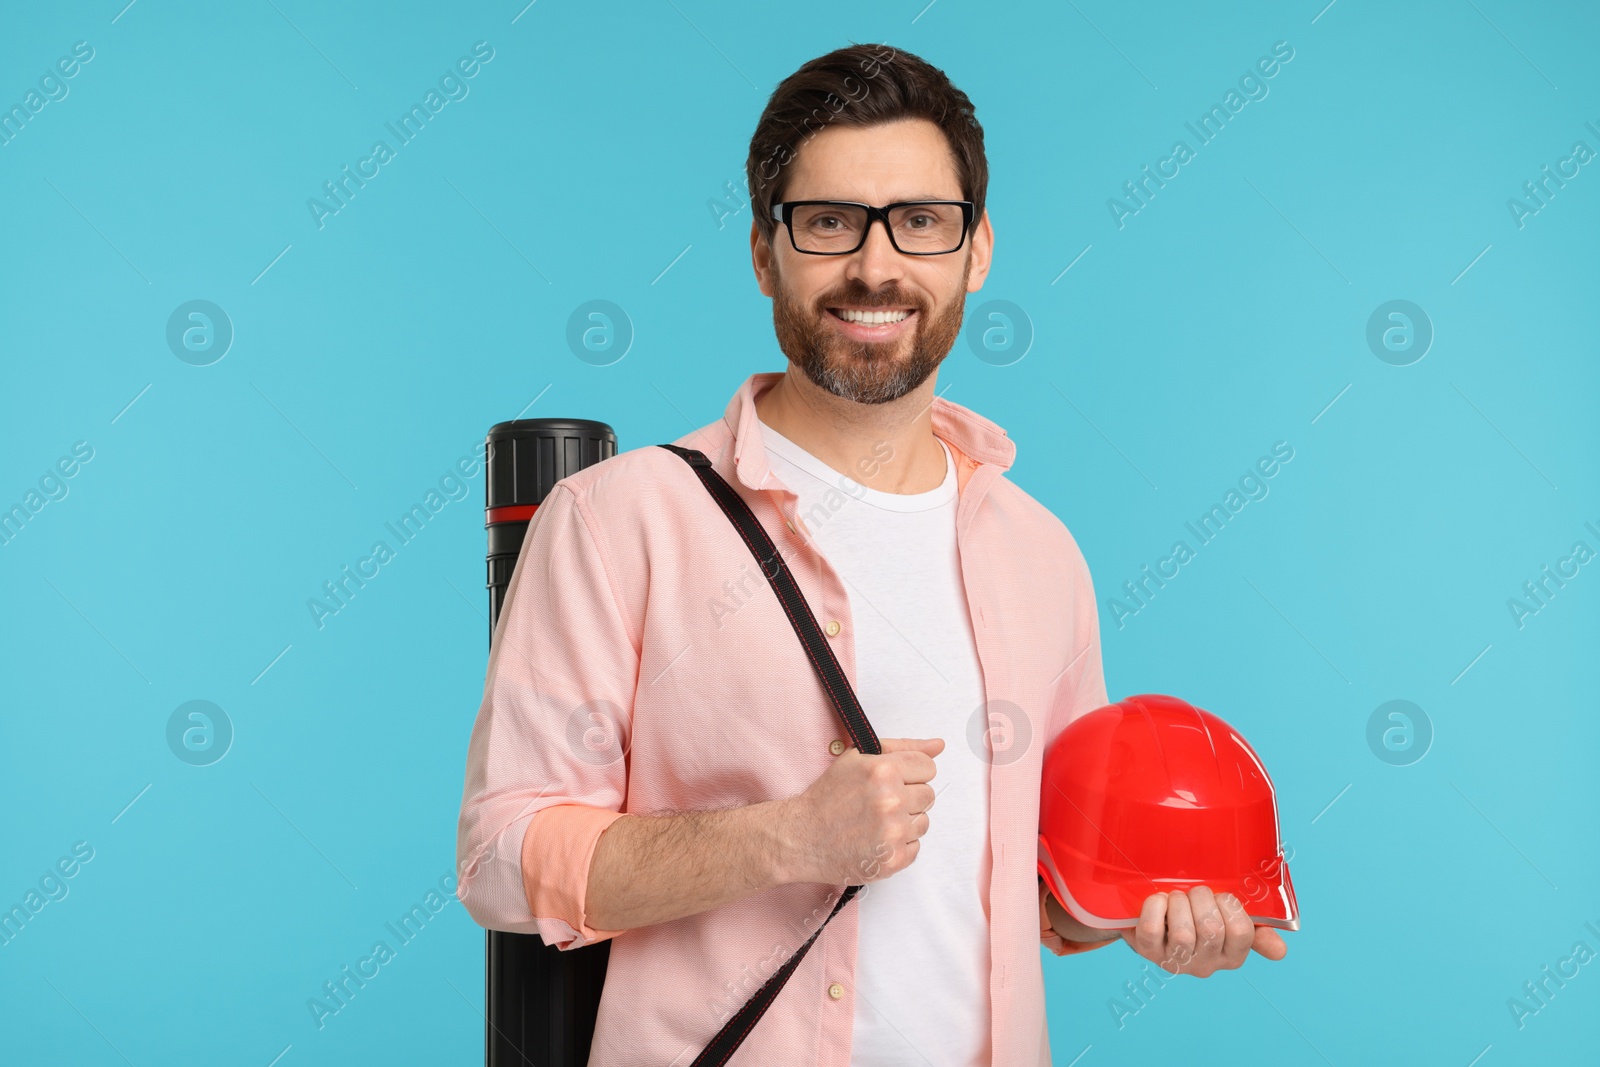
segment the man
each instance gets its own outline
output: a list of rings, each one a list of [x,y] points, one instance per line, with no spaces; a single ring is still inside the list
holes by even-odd
[[[982,135],[967,97],[918,57],[879,46],[853,46],[809,62],[776,89],[749,152],[753,266],[789,368],[747,378],[720,419],[675,442],[702,451],[753,510],[785,557],[884,746],[880,756],[853,748],[781,606],[740,537],[680,458],[654,446],[630,450],[560,481],[535,515],[506,596],[470,748],[459,839],[460,899],[482,926],[537,934],[562,949],[614,938],[590,1064],[686,1063],[827,915],[845,884],[865,887],[831,922],[729,1064],[1010,1066],[1050,1063],[1038,942],[1060,956],[1124,939],[1142,956],[1197,976],[1240,965],[1251,949],[1281,958],[1281,937],[1253,927],[1236,900],[1201,889],[1149,898],[1138,929],[1109,933],[1080,926],[1045,891],[1035,872],[1041,752],[1072,719],[1107,703],[1091,574],[1065,525],[1003,476],[1016,451],[998,425],[934,393],[938,367],[958,337],[966,293],[982,288],[993,252]]]

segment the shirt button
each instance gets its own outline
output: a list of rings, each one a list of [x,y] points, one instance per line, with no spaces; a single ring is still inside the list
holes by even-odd
[[[786,520],[786,525],[792,533],[798,535],[798,531],[796,529],[792,520]]]
[[[837,1000],[843,997],[845,991],[843,986],[835,981],[828,988],[828,995],[833,999]]]
[[[828,636],[835,636],[839,633],[841,628],[840,623],[836,620],[831,620],[825,625],[825,630]]]
[[[838,739],[833,739],[829,745],[829,750],[833,755],[837,756],[843,753],[846,747],[843,741]]]

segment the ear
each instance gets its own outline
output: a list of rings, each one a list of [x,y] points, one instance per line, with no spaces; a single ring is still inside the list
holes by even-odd
[[[969,293],[980,290],[988,274],[992,259],[994,237],[989,215],[986,207],[981,217],[973,227],[969,237],[971,244],[971,265],[966,288]]]
[[[751,239],[752,261],[759,288],[762,293],[770,298],[775,296],[775,284],[773,263],[774,251],[772,245],[761,233],[759,224],[752,219]]]

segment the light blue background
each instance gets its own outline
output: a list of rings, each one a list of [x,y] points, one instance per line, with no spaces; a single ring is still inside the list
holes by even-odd
[[[10,107],[80,39],[95,56],[11,142],[2,147],[0,506],[10,507],[78,440],[95,455],[0,553],[5,635],[0,905],[11,906],[78,840],[95,856],[0,954],[4,1061],[92,1064],[480,1062],[483,931],[453,902],[320,1031],[305,1003],[451,870],[465,748],[487,660],[480,476],[320,631],[305,604],[505,418],[562,415],[609,421],[630,450],[715,419],[746,374],[784,366],[749,266],[747,208],[718,225],[709,201],[742,203],[744,152],[767,93],[805,59],[853,41],[885,41],[938,64],[973,98],[987,133],[997,260],[969,308],[1004,299],[1023,309],[1035,336],[1025,359],[998,367],[961,342],[941,370],[941,392],[999,422],[1019,445],[1012,478],[1068,523],[1096,578],[1110,693],[1175,692],[1239,725],[1272,769],[1304,920],[1285,961],[1170,984],[1119,1027],[1109,1004],[1143,962],[1122,946],[1044,964],[1056,1063],[1548,1063],[1592,1059],[1600,964],[1590,963],[1519,1030],[1506,1003],[1600,925],[1595,647],[1600,564],[1590,563],[1519,629],[1506,602],[1581,539],[1598,551],[1595,323],[1600,165],[1589,164],[1519,229],[1505,203],[1581,139],[1600,150],[1600,20],[1590,5],[1513,3],[1134,5],[821,4],[783,8],[696,1],[400,4],[110,2],[6,6],[0,32],[0,104]],[[1107,603],[1279,440],[1295,455],[1215,541],[1119,630]],[[1295,56],[1193,161],[1120,230],[1105,205],[1280,40]],[[495,58],[321,230],[305,204],[480,40]],[[591,298],[620,304],[637,334],[625,359],[597,368],[567,349],[567,316]],[[168,716],[194,698],[225,708],[237,734],[220,763],[189,767],[167,748]],[[166,346],[167,317],[193,298],[224,307],[236,336],[220,363],[189,366]],[[1392,298],[1425,308],[1436,337],[1420,363],[1390,366],[1366,346],[1367,317]],[[1432,721],[1432,749],[1409,767],[1383,763],[1366,742],[1368,716],[1389,699],[1413,700]]]

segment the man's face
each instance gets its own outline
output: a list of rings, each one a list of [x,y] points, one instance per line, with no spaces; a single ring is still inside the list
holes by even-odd
[[[881,222],[871,224],[864,247],[849,255],[823,256],[798,253],[779,221],[771,249],[752,231],[753,253],[762,291],[773,298],[774,327],[781,350],[819,388],[854,403],[879,404],[900,398],[926,381],[953,347],[961,329],[965,293],[979,290],[988,269],[992,235],[986,215],[969,230],[964,246],[949,255],[907,256],[894,249]],[[805,142],[792,160],[784,200],[846,200],[879,206],[898,201],[964,198],[945,136],[929,121],[914,119],[865,128],[828,127]],[[846,321],[850,311],[905,312],[900,321],[873,325]]]

